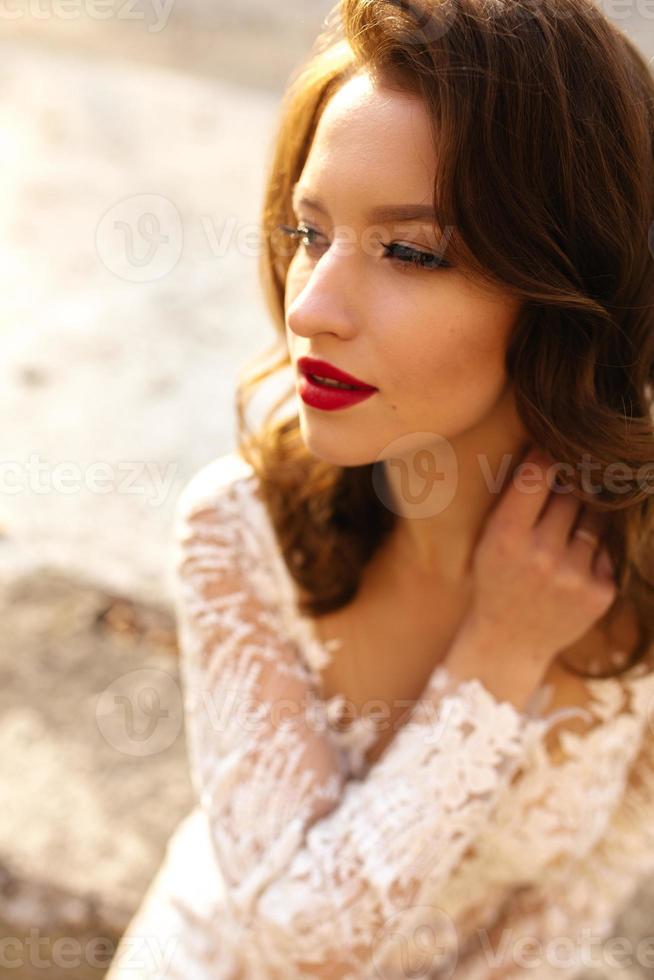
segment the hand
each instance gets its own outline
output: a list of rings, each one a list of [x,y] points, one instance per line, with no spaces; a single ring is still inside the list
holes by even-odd
[[[473,599],[467,621],[468,632],[492,658],[503,657],[514,665],[527,659],[535,669],[544,672],[560,651],[578,641],[610,607],[618,594],[609,553],[601,542],[606,516],[589,508],[569,491],[555,490],[556,462],[532,446],[516,470],[487,521],[473,556]],[[597,548],[585,537],[574,534],[579,528],[598,538]]]

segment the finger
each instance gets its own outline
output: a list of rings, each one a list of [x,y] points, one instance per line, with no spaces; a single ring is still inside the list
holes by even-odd
[[[550,495],[554,479],[555,471],[552,459],[537,448],[532,448],[517,466],[515,471],[509,481],[491,518],[493,522],[498,522],[509,525],[519,531],[530,531],[538,519]]]
[[[571,532],[576,523],[583,508],[583,502],[571,493],[563,493],[552,490],[542,515],[536,526],[539,536],[543,537],[549,542],[562,548],[567,547]]]
[[[590,570],[602,545],[602,537],[606,524],[606,518],[602,513],[590,509],[585,504],[581,511],[579,519],[570,536],[569,545],[569,555],[575,566]]]
[[[615,581],[615,569],[608,550],[605,545],[599,552],[596,558],[594,571],[597,577],[607,581]]]

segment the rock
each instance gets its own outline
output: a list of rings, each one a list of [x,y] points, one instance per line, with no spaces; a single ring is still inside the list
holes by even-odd
[[[66,977],[102,976],[102,972],[88,964],[90,940],[104,937],[112,951],[159,866],[170,834],[194,804],[186,750],[173,616],[165,607],[140,604],[46,567],[1,586],[0,603],[4,637],[0,659],[0,783],[8,797],[0,811],[0,935],[14,937],[27,961],[34,948],[24,944],[32,929],[48,948],[59,936],[85,944],[79,972],[65,973]],[[154,691],[158,697],[156,716],[143,694]]]

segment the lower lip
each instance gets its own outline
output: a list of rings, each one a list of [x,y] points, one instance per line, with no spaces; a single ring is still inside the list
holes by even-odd
[[[301,375],[299,383],[299,395],[308,406],[328,411],[346,408],[363,401],[376,393],[378,389],[363,389],[357,390],[341,389],[334,387],[328,387],[314,382],[305,375]]]

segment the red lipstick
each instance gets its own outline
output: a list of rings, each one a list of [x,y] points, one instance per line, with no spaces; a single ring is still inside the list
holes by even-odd
[[[322,360],[302,356],[296,364],[301,374],[299,389],[299,393],[305,403],[313,407],[329,411],[348,407],[366,399],[375,393],[378,389]],[[350,387],[340,387],[320,379],[325,379],[345,385]]]

